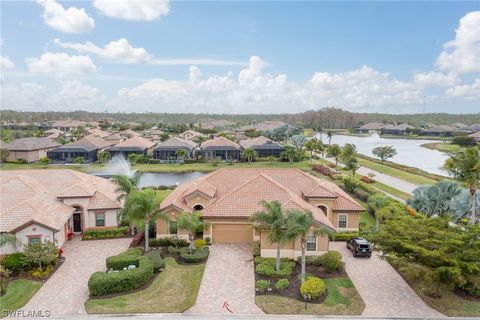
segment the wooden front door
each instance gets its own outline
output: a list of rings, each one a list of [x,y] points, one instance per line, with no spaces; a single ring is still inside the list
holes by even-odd
[[[73,232],[82,232],[81,214],[82,213],[73,213]]]

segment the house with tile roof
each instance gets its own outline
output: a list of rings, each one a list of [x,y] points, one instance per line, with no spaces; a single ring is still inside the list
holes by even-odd
[[[114,144],[101,138],[94,135],[89,135],[82,138],[77,141],[66,144],[54,149],[47,152],[47,156],[55,162],[60,163],[73,163],[76,157],[83,157],[86,163],[94,162],[98,160],[98,154]]]
[[[91,228],[105,228],[117,226],[117,215],[122,206],[117,200],[116,186],[110,180],[66,169],[53,169],[49,170],[1,170],[0,175],[0,233],[12,233],[22,244],[50,241],[61,247],[67,241],[69,233],[80,233]],[[10,253],[16,250],[21,250],[22,246],[15,247],[2,247],[2,254]]]
[[[372,122],[365,124],[357,128],[354,128],[354,131],[358,133],[372,133],[376,132],[385,127],[386,126],[382,123],[375,122]]]
[[[178,137],[173,137],[159,144],[153,151],[153,158],[162,160],[177,159],[177,150],[186,150],[187,154],[186,158],[190,159],[194,157],[196,148],[196,143],[191,141],[182,139]]]
[[[62,145],[55,140],[48,137],[36,138],[38,137],[30,137],[28,138],[22,138],[14,140],[11,142],[2,144],[2,148],[8,149],[10,152],[7,158],[8,161],[13,161],[24,160],[30,163],[39,161],[39,159],[47,156],[47,152],[56,148]]]
[[[480,142],[480,131],[478,131],[469,135],[470,137],[475,138],[473,139],[477,142]]]
[[[119,143],[125,139],[117,133],[113,133],[106,137],[102,139],[109,142],[113,145],[115,145]]]
[[[108,149],[112,156],[118,155],[122,155],[123,157],[127,158],[129,154],[140,154],[152,156],[153,154],[153,148],[155,145],[155,143],[142,137],[138,136],[134,136],[130,138],[123,141]]]
[[[267,236],[268,230],[253,230],[250,216],[254,213],[263,210],[262,201],[279,201],[285,211],[292,209],[312,211],[316,227],[325,227],[335,231],[358,231],[360,212],[364,211],[363,207],[335,184],[321,179],[297,169],[254,169],[224,168],[178,186],[160,205],[160,211],[166,214],[170,219],[168,223],[163,220],[157,220],[156,224],[157,238],[176,236],[187,239],[189,233],[184,230],[177,230],[175,218],[182,212],[200,211],[202,219],[211,222],[211,227],[203,232],[203,237],[209,237],[213,243],[250,243],[254,241],[260,241],[262,257],[275,257],[275,245],[269,242]],[[315,236],[311,234],[308,239],[309,243],[306,254],[319,254],[328,251],[329,241],[327,236]],[[282,246],[282,256],[293,258],[301,256],[301,248],[298,238]]]
[[[255,138],[243,140],[239,141],[240,146],[244,149],[250,148],[255,150],[257,154],[257,157],[264,158],[271,156],[279,157],[282,152],[286,149],[281,145],[263,136],[260,136]]]
[[[73,120],[68,119],[66,120],[62,120],[54,121],[51,126],[54,128],[59,130],[63,132],[71,132],[80,127],[85,127],[87,123],[85,121]]]
[[[141,135],[141,134],[131,129],[125,129],[127,130],[120,131],[118,134],[124,138],[127,139],[134,137],[142,136]]]
[[[439,125],[437,126],[432,126],[434,127],[424,129],[421,133],[422,135],[433,136],[450,137],[455,135],[459,133],[459,129],[455,127],[446,125]]]
[[[196,131],[192,130],[188,130],[178,135],[179,138],[181,139],[188,140],[192,140],[196,138],[197,137],[202,136],[204,135]]]
[[[393,124],[389,124],[380,129],[380,134],[402,135],[404,135],[407,131],[408,130],[414,129],[414,127],[408,124],[401,124],[395,125]]]
[[[240,160],[241,148],[237,143],[220,136],[206,141],[201,144],[201,153],[204,158],[208,160],[219,159],[225,161]]]
[[[95,128],[89,128],[85,129],[85,131],[87,134],[88,135],[92,134],[93,135],[101,138],[105,138],[111,135],[111,133]]]

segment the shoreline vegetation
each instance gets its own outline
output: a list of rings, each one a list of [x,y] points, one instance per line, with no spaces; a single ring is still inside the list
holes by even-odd
[[[445,142],[436,142],[432,143],[427,143],[420,145],[423,147],[432,150],[437,150],[441,152],[448,153],[455,153],[461,150],[463,148],[462,147],[457,145]]]
[[[451,139],[448,137],[429,136],[419,135],[395,135],[385,134],[381,135],[379,134],[380,139],[381,138],[390,139],[401,139],[422,140],[430,140],[447,141]],[[348,136],[361,137],[368,137],[372,135],[369,133],[353,133],[346,131],[336,131],[335,134]]]

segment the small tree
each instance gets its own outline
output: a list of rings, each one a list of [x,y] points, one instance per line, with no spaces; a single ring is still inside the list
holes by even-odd
[[[39,159],[39,163],[44,167],[48,167],[51,163],[52,162],[50,158],[46,157],[43,157]]]
[[[305,143],[305,148],[310,154],[310,161],[314,160],[313,159],[313,153],[316,149],[316,139],[311,139]]]
[[[182,159],[186,158],[188,154],[188,152],[184,149],[180,149],[176,150],[176,157]]]
[[[43,267],[43,265],[54,264],[58,256],[58,252],[56,247],[54,243],[50,242],[40,243],[30,244],[26,245],[24,249],[24,253],[27,259],[30,264],[37,265],[41,270]]]
[[[111,153],[109,151],[105,150],[99,153],[99,158],[102,164],[104,164],[110,160],[111,158]]]
[[[338,163],[341,153],[341,149],[339,145],[337,144],[332,144],[334,145],[330,145],[327,149],[327,155],[330,157],[334,158],[335,162],[335,167],[339,166],[338,165]]]
[[[356,146],[353,144],[346,143],[341,150],[340,160],[341,159],[345,164],[349,158],[354,157],[355,157],[357,153]]]
[[[132,153],[128,154],[127,158],[128,162],[132,165],[134,165],[138,162],[139,158],[139,155],[135,153]]]
[[[383,164],[385,160],[393,157],[397,154],[396,149],[391,146],[380,146],[382,147],[377,147],[372,150],[372,153],[377,157],[381,159],[381,163]]]
[[[293,143],[294,147],[301,151],[303,147],[307,141],[307,139],[304,135],[300,134],[298,134],[293,136],[292,135],[291,141],[292,139],[292,145]]]
[[[293,163],[294,161],[296,156],[298,155],[297,150],[291,147],[289,147],[283,152],[282,153],[283,156],[288,159],[290,163]]]
[[[9,277],[11,272],[7,269],[4,266],[0,265],[0,295],[2,295],[6,293],[8,287],[9,281]]]
[[[328,144],[331,145],[331,141],[333,137],[333,134],[331,130],[329,130],[326,132],[328,140]]]
[[[252,148],[247,148],[243,151],[243,155],[245,159],[246,158],[248,162],[249,163],[253,162],[253,161],[257,156],[257,152]]]
[[[360,166],[356,157],[352,156],[345,161],[345,169],[346,169],[352,172],[352,176],[354,179],[357,170],[361,167]]]
[[[74,162],[77,164],[81,164],[85,163],[85,158],[83,156],[79,156],[74,158]]]
[[[183,212],[178,216],[177,221],[177,228],[182,229],[188,231],[189,243],[189,250],[191,255],[193,251],[194,239],[197,233],[209,228],[210,222],[202,220],[199,212],[194,211],[191,214],[187,212]]]
[[[6,162],[8,157],[10,154],[10,150],[3,148],[1,149],[0,150],[0,158],[1,162]]]

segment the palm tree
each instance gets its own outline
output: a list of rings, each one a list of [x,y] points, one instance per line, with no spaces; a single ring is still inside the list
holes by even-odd
[[[352,176],[354,179],[357,170],[361,167],[360,166],[356,157],[354,156],[352,156],[346,160],[345,164],[345,168],[350,171],[352,172]]]
[[[210,226],[210,222],[202,220],[199,212],[194,211],[191,214],[187,212],[183,212],[178,216],[177,221],[177,225],[178,229],[188,230],[189,246],[190,254],[192,254],[193,248],[193,244],[195,236],[198,232],[201,232],[206,229]]]
[[[143,173],[139,171],[135,171],[132,176],[122,175],[115,175],[112,177],[112,181],[117,185],[116,192],[120,194],[117,198],[118,201],[120,201],[126,197],[134,190],[136,190],[140,181],[142,174]]]
[[[315,150],[320,153],[322,160],[324,157],[324,155],[326,148],[324,144],[321,140],[317,140],[315,143]]]
[[[305,254],[306,250],[307,238],[310,235],[324,235],[330,233],[325,227],[315,228],[313,216],[311,211],[289,210],[287,213],[286,224],[287,229],[286,236],[287,239],[294,239],[299,237],[302,250],[301,266],[302,282],[305,282],[306,271],[305,270]]]
[[[377,215],[376,212],[381,209],[387,206],[389,200],[388,197],[378,194],[374,195],[373,195],[368,198],[368,205],[369,207],[373,212],[376,219],[376,228],[378,231],[379,225],[379,220]]]
[[[297,151],[294,148],[290,147],[283,152],[283,156],[287,158],[291,164],[294,160],[297,155]]]
[[[0,233],[0,247],[2,247],[8,244],[12,245],[15,248],[22,243],[21,242],[21,241],[17,239],[15,235],[14,234],[6,233]]]
[[[182,149],[178,149],[177,151],[176,149],[176,154],[177,158],[184,159],[188,154],[188,152],[186,150]]]
[[[341,149],[339,145],[337,144],[332,144],[334,145],[330,145],[327,149],[327,155],[334,158],[335,160],[335,168],[337,168],[339,159],[341,155]]]
[[[313,159],[313,153],[316,149],[316,140],[315,138],[310,140],[305,143],[305,148],[309,153],[310,151],[310,161],[314,160]]]
[[[251,163],[256,157],[257,156],[257,152],[252,148],[246,148],[243,152],[243,157],[247,159],[248,163]]]
[[[99,158],[102,164],[104,164],[110,160],[111,158],[111,153],[109,151],[105,150],[99,153]]]
[[[277,247],[276,258],[276,270],[279,271],[280,269],[280,251],[281,245],[286,239],[286,220],[283,212],[281,203],[278,201],[269,202],[264,200],[261,203],[264,208],[263,211],[254,213],[250,218],[253,223],[253,227],[257,230],[263,230],[268,229],[268,233],[267,238],[272,244],[276,243]]]
[[[327,130],[326,135],[327,133],[328,143],[330,145],[331,145],[331,141],[333,137],[333,134],[331,130]]]
[[[160,219],[168,220],[167,216],[159,212],[159,208],[161,201],[157,196],[155,191],[152,189],[144,189],[142,190],[134,190],[127,196],[122,213],[127,220],[138,227],[144,229],[145,251],[146,253],[149,249],[149,228],[150,222]]]
[[[469,191],[470,191],[471,203],[469,222],[471,224],[476,224],[476,191],[480,184],[480,154],[478,148],[471,147],[463,150],[455,154],[451,154],[449,159],[447,159],[443,167],[445,171],[468,187]]]

